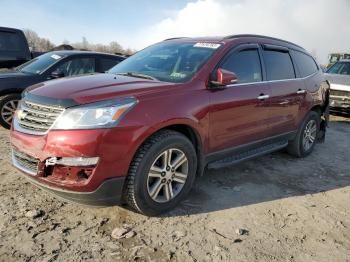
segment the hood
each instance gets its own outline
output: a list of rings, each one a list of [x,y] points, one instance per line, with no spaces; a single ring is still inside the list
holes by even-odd
[[[30,87],[26,90],[31,94],[37,96],[41,96],[61,100],[73,100],[80,104],[84,104],[126,96],[138,96],[142,94],[164,91],[164,87],[169,86],[173,86],[176,84],[126,76],[107,74],[96,74],[87,76],[64,78],[41,83]]]
[[[326,73],[325,72],[325,77],[330,83],[344,85],[350,85],[350,75],[331,74]]]
[[[0,79],[18,78],[25,77],[29,77],[33,75],[25,73],[19,71],[9,70],[3,70],[5,71],[0,71]]]
[[[330,82],[330,88],[333,89],[338,90],[342,90],[349,91],[350,89],[350,75],[331,74],[325,74],[325,78]]]

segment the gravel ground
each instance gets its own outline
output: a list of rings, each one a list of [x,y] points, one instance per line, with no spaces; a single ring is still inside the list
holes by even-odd
[[[96,209],[63,202],[30,184],[10,165],[8,132],[0,129],[0,261],[188,261],[350,261],[350,172],[349,161],[350,135],[350,120],[342,117],[332,117],[332,121],[328,130],[326,143],[317,145],[313,154],[304,159],[295,159],[282,151],[242,163],[230,168],[206,171],[204,176],[198,179],[196,185],[189,198],[173,211],[158,218],[149,218],[120,207]],[[129,228],[123,232],[114,231],[121,236],[128,231],[127,238],[115,239],[110,236],[114,228]]]

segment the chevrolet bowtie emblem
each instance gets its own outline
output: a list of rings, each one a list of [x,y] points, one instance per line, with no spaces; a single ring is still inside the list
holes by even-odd
[[[22,110],[17,110],[17,118],[21,120],[24,119],[27,115],[27,113]]]

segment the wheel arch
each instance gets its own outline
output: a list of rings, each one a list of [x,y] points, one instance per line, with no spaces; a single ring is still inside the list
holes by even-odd
[[[146,135],[142,136],[137,144],[137,148],[133,155],[132,160],[135,156],[139,148],[151,137],[157,133],[163,130],[172,130],[180,133],[189,139],[193,145],[196,151],[197,157],[197,175],[202,175],[204,171],[205,166],[204,149],[204,139],[205,139],[198,129],[192,124],[185,120],[186,121],[165,123],[150,130],[146,131]]]
[[[1,90],[0,93],[0,97],[4,97],[4,96],[16,94],[21,95],[21,94],[23,90],[15,89],[6,90],[8,89],[4,90]]]

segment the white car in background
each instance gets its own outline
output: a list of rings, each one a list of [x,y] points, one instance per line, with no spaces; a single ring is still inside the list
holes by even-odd
[[[341,60],[337,62],[332,66],[328,69],[325,75],[327,79],[330,83],[330,107],[332,111],[336,111],[350,113],[350,58],[345,60]]]

